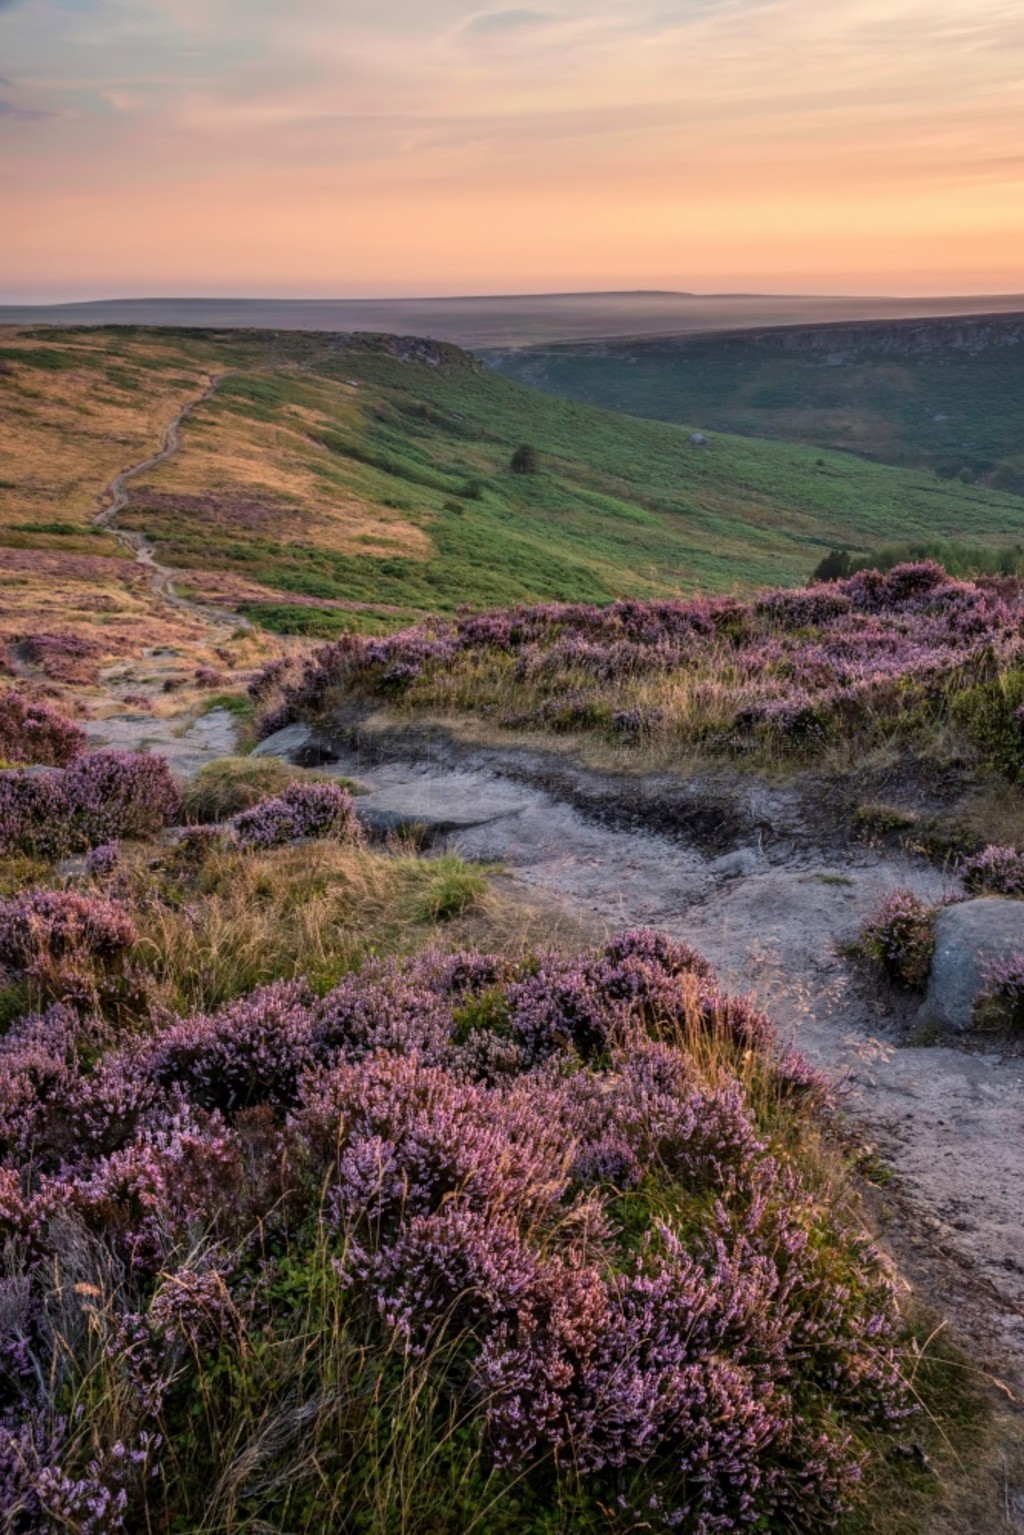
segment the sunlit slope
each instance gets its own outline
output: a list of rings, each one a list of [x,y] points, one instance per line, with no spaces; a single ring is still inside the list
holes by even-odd
[[[229,605],[274,628],[313,633],[392,627],[421,612],[549,598],[593,600],[802,582],[830,545],[869,549],[894,538],[942,536],[1013,542],[1024,534],[1024,506],[1011,495],[805,448],[714,434],[697,446],[686,428],[621,416],[550,397],[498,376],[455,347],[384,337],[111,329],[0,341],[3,430],[32,436],[32,459],[0,492],[4,541],[53,545],[82,536],[116,458],[128,464],[158,442],[157,424],[213,374],[225,374],[216,393],[187,419],[180,452],[135,481],[122,524],[146,531],[162,561],[182,571],[178,590]],[[91,480],[83,468],[72,488],[56,454],[67,422],[50,408],[72,369],[90,381],[86,396],[130,413],[132,430],[113,417]],[[539,452],[538,473],[511,473],[511,454],[526,441]],[[46,521],[67,523],[64,535],[40,531]],[[47,443],[56,447],[49,479]]]

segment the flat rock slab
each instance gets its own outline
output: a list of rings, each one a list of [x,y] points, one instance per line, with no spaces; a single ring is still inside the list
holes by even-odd
[[[148,752],[166,757],[173,772],[181,776],[191,776],[207,762],[234,754],[236,749],[237,719],[229,710],[214,709],[191,721],[175,717],[164,718],[134,714],[115,715],[87,723],[85,728],[92,748],[110,747],[123,750]]]
[[[355,809],[361,821],[372,829],[388,831],[420,826],[435,835],[460,832],[521,813],[527,806],[527,799],[512,788],[495,782],[482,787],[479,780],[468,775],[446,775],[442,777],[429,776],[385,787],[358,797]]]
[[[1024,951],[1024,902],[1000,897],[985,897],[948,906],[939,912],[935,924],[936,946],[926,999],[919,1013],[920,1022],[963,1033],[971,1028],[975,1006],[985,983],[988,969],[994,963]]]

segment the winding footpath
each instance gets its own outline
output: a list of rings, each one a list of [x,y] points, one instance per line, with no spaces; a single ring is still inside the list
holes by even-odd
[[[154,547],[143,533],[119,527],[117,518],[130,501],[129,485],[138,476],[166,461],[182,447],[181,428],[190,415],[212,398],[229,373],[212,375],[202,394],[184,405],[165,430],[160,449],[139,462],[119,472],[102,493],[104,504],[92,520],[93,526],[107,530],[133,555],[134,562],[147,572],[154,596],[203,623],[219,626],[249,627],[247,621],[231,611],[192,602],[180,596],[174,589],[172,570],[157,560]]]

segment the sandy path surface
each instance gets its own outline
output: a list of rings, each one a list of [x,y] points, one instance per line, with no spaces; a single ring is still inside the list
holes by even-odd
[[[205,623],[220,626],[247,627],[246,621],[233,612],[191,602],[178,594],[173,587],[173,571],[156,560],[154,547],[142,533],[121,528],[117,522],[118,515],[128,505],[130,497],[129,486],[132,480],[170,458],[181,446],[181,428],[189,416],[212,397],[229,373],[213,375],[201,394],[182,408],[166,428],[161,446],[157,451],[116,475],[104,492],[104,504],[93,520],[93,525],[108,530],[132,553],[136,564],[142,566],[150,577],[151,588],[155,595],[179,610]]]

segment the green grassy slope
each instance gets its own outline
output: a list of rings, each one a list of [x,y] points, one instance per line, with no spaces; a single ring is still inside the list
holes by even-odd
[[[661,340],[536,347],[487,355],[505,375],[572,399],[655,419],[853,451],[888,463],[929,467],[939,474],[1024,493],[1024,317],[1011,316],[977,321],[937,321],[881,325],[808,327]]]
[[[132,503],[120,521],[147,531],[163,561],[185,570],[182,591],[212,592],[271,627],[313,633],[392,627],[421,612],[540,599],[593,600],[802,582],[831,545],[867,550],[897,538],[955,537],[997,542],[1018,541],[1024,531],[1024,507],[1012,495],[806,448],[715,434],[705,446],[693,446],[688,429],[618,415],[552,397],[507,380],[456,348],[382,338],[114,329],[61,335],[61,346],[73,355],[77,336],[90,339],[90,363],[112,400],[139,375],[126,366],[158,336],[165,366],[231,372],[216,395],[188,418],[181,453],[132,485]],[[541,472],[517,476],[508,469],[513,449],[525,440],[537,446]],[[61,375],[39,368],[32,376],[36,392]]]

